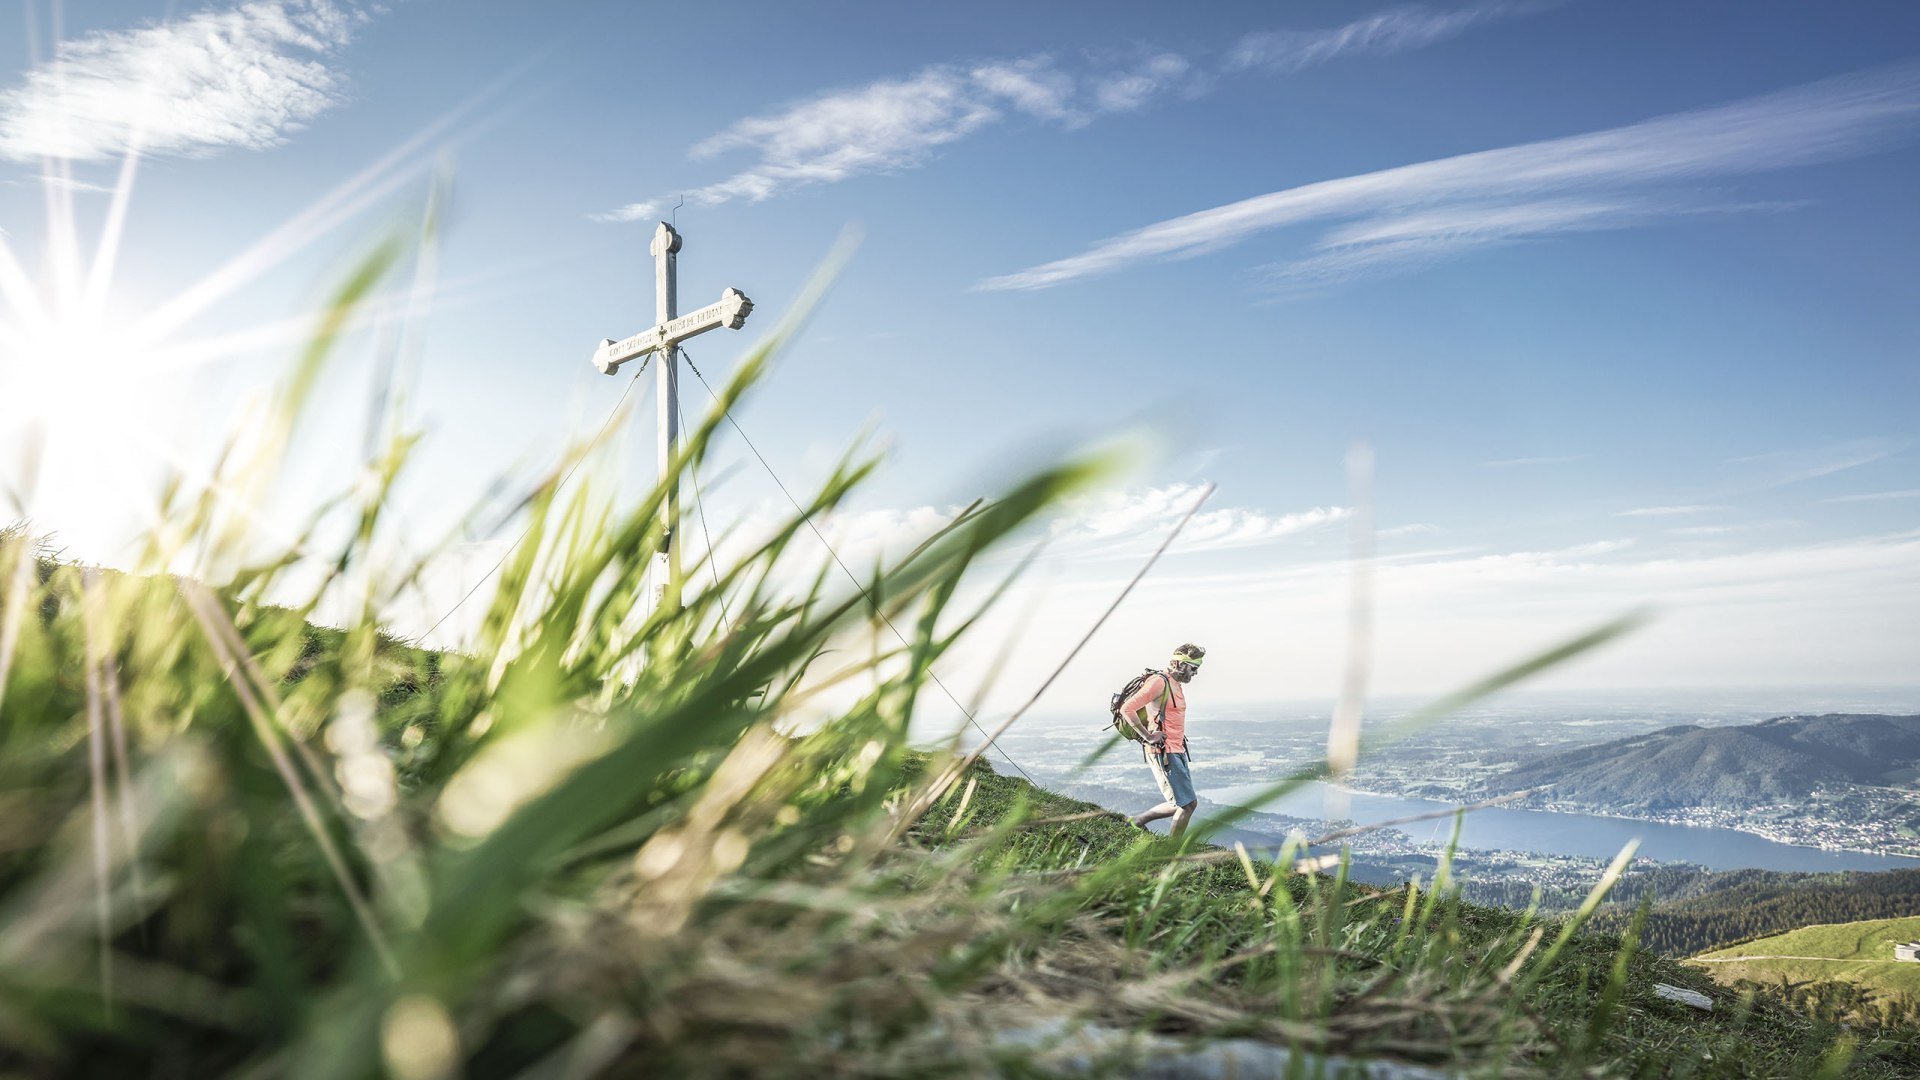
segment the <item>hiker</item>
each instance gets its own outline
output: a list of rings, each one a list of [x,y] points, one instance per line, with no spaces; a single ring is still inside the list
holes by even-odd
[[[1192,782],[1186,732],[1186,704],[1183,685],[1192,679],[1201,664],[1206,650],[1191,643],[1177,647],[1166,670],[1149,675],[1134,693],[1120,704],[1119,714],[1132,724],[1144,740],[1147,760],[1164,801],[1128,819],[1141,829],[1151,822],[1172,817],[1171,835],[1178,836],[1185,830],[1197,806],[1197,796]]]

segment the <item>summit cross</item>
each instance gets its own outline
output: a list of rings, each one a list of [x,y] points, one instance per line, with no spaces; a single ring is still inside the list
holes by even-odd
[[[650,246],[656,265],[656,325],[623,340],[603,339],[591,359],[596,368],[611,376],[626,362],[659,352],[658,385],[659,476],[666,489],[662,505],[662,533],[652,566],[652,590],[656,610],[663,605],[678,606],[680,600],[679,483],[674,460],[679,443],[678,345],[685,340],[717,328],[740,329],[754,306],[747,296],[735,288],[727,288],[719,301],[682,317],[677,314],[677,256],[684,239],[669,223],[659,223]]]

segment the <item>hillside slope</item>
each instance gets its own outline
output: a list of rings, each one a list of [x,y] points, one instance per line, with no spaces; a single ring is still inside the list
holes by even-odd
[[[1654,897],[1642,937],[1648,947],[1673,955],[1688,955],[1811,925],[1920,916],[1920,869],[1876,872],[1799,873],[1748,869],[1705,873],[1686,867],[1664,867],[1625,880],[1609,908],[1595,918],[1597,928],[1618,932],[1630,923],[1633,905],[1644,895]]]
[[[1621,939],[1601,932],[1575,936],[1567,953],[1523,991],[1535,951],[1517,965],[1518,978],[1482,986],[1477,999],[1499,1008],[1516,1008],[1539,1027],[1525,1043],[1559,1049],[1517,1059],[1523,1075],[1560,1076],[1588,1068],[1606,1076],[1793,1076],[1816,1071],[1837,1029],[1808,1021],[1765,993],[1744,1001],[1683,962],[1646,951],[1629,952],[1614,1002],[1607,984],[1621,953]],[[1475,966],[1531,932],[1526,914],[1451,900],[1404,924],[1432,898],[1417,889],[1350,889],[1323,875],[1293,874],[1280,877],[1302,923],[1311,926],[1332,918],[1343,921],[1338,950],[1362,970],[1401,987],[1396,996],[1415,998],[1438,987],[1430,980],[1450,968],[1449,982],[1473,986]],[[1044,837],[1021,869],[1048,873],[1065,853],[1082,865],[1113,857],[1141,843],[1172,849],[1172,841],[1145,839],[1117,816],[1092,804],[1035,789],[1023,781],[982,772],[975,778],[964,826],[977,832],[1016,813],[1055,823],[1033,830]],[[1265,937],[1248,920],[1259,908],[1246,870],[1231,851],[1201,850],[1198,866],[1172,879],[1162,902],[1180,915],[1163,933],[1200,933],[1187,947],[1213,955],[1245,947],[1243,932]],[[1920,1050],[1909,1039],[1880,1034],[1869,1038],[1850,1075],[1894,1077],[1920,1071]],[[1655,983],[1675,984],[1708,992],[1718,1007],[1707,1015],[1664,1000],[1652,991]],[[1419,1045],[1417,1025],[1378,1032],[1356,1049]],[[1429,1016],[1446,1016],[1460,1001],[1443,993],[1425,1004]],[[1480,1059],[1463,1038],[1450,1063],[1462,1067]],[[1337,994],[1325,1023],[1339,1031],[1347,1020]],[[1252,875],[1265,880],[1275,868],[1254,861]],[[1222,1017],[1228,1030],[1253,1023],[1253,1016],[1237,1022]],[[1547,923],[1547,942],[1559,925]],[[1033,963],[1050,963],[1044,952]]]
[[[1920,962],[1904,962],[1893,959],[1893,944],[1920,939],[1920,916],[1811,926],[1701,954],[1689,962],[1726,986],[1738,985],[1744,981],[1764,986],[1793,988],[1797,984],[1846,983],[1864,990],[1882,1010],[1896,1006],[1907,1016],[1920,1011]]]

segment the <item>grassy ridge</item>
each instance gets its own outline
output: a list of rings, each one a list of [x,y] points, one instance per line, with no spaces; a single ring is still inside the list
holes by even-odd
[[[1891,946],[1920,939],[1920,917],[1914,917],[1806,927],[1739,946],[1701,954],[1703,958],[1749,955],[1786,956],[1801,954],[1835,959],[1894,963]],[[1906,963],[1899,970],[1920,973],[1920,964]]]
[[[1370,1030],[1380,1019],[1355,1000],[1381,980],[1401,988],[1400,1006],[1427,1010],[1421,1018],[1409,1015],[1352,1043],[1332,1043],[1330,1049],[1447,1061],[1455,1067],[1492,1068],[1488,1053],[1507,1040],[1519,1075],[1574,1076],[1590,1068],[1605,1076],[1788,1076],[1816,1074],[1829,1060],[1839,1028],[1797,1015],[1768,993],[1731,994],[1677,959],[1625,947],[1616,935],[1578,934],[1551,969],[1530,986],[1524,978],[1482,984],[1462,976],[1487,954],[1510,957],[1512,942],[1529,938],[1536,924],[1525,912],[1477,906],[1409,887],[1383,891],[1344,884],[1338,875],[1291,874],[1214,849],[1167,877],[1165,868],[1153,874],[1158,918],[1144,963],[1152,966],[1196,962],[1244,948],[1268,935],[1250,878],[1277,881],[1304,924],[1342,923],[1338,980],[1353,980],[1336,994],[1326,1024]],[[1028,873],[1088,864],[1142,848],[1178,851],[1170,839],[1145,839],[1121,818],[1094,805],[1037,790],[1020,779],[976,773],[962,828],[980,831],[1001,820],[1060,821],[1030,828],[1019,859]],[[1854,1056],[1850,1076],[1903,1077],[1920,1066],[1920,1050],[1899,1035],[1876,1035]],[[1718,1003],[1707,1015],[1655,995],[1655,982],[1707,991]],[[1509,1015],[1483,1049],[1458,1036],[1472,1030],[1473,1004]],[[1247,1015],[1214,1031],[1255,1028],[1272,1002],[1257,994],[1238,1000]],[[1453,1028],[1449,1052],[1406,1054],[1430,1027]],[[946,835],[951,805],[930,818],[928,833]],[[1160,1022],[1161,1030],[1190,1033],[1207,1028],[1170,1018]],[[1476,992],[1462,999],[1439,989],[1449,981]]]

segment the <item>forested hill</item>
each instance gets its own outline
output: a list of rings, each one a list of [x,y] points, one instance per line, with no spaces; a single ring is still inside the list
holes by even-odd
[[[1680,725],[1642,736],[1529,758],[1487,784],[1492,794],[1552,785],[1552,798],[1618,809],[1653,811],[1692,806],[1748,807],[1788,802],[1827,787],[1844,784],[1884,785],[1910,782],[1920,761],[1920,716],[1831,714],[1781,717],[1751,725],[1716,728]]]
[[[1648,947],[1670,955],[1682,956],[1811,925],[1920,915],[1920,869],[1878,872],[1794,873],[1752,869],[1703,873],[1693,868],[1674,866],[1629,876],[1617,887],[1611,903],[1596,916],[1596,925],[1615,932],[1626,929],[1639,898],[1650,893],[1655,898],[1641,937]]]

